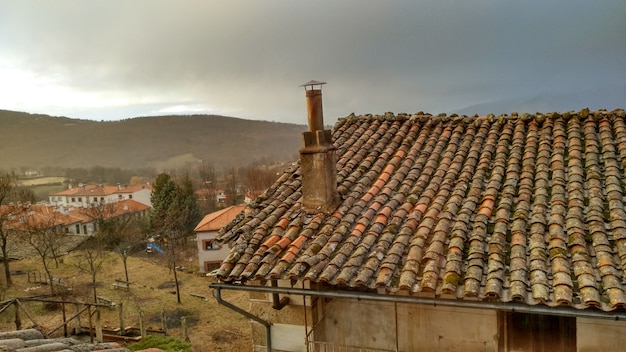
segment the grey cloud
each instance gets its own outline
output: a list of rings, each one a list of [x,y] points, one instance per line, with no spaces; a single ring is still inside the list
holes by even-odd
[[[258,2],[152,1],[111,1],[17,2],[0,5],[0,55],[8,55],[41,75],[51,75],[61,83],[86,91],[124,91],[131,97],[162,97],[164,102],[201,103],[235,113],[242,117],[294,122],[301,121],[303,98],[297,85],[310,79],[325,79],[325,115],[334,117],[357,113],[424,110],[435,113],[480,103],[518,98],[525,100],[539,92],[547,94],[579,91],[576,86],[601,87],[609,82],[622,90],[626,77],[626,23],[626,5],[621,1],[594,3],[585,1],[521,2],[515,3],[496,1],[452,2],[431,1],[407,2],[318,1],[314,2],[272,1]]]

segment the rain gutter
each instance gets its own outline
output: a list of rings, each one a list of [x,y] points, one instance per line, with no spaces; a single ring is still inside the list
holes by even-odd
[[[565,307],[550,307],[543,305],[530,305],[512,302],[507,303],[499,302],[458,300],[428,297],[390,295],[364,292],[325,290],[314,290],[284,287],[252,286],[237,284],[213,283],[208,286],[216,290],[216,294],[222,290],[232,290],[258,292],[273,294],[283,294],[315,297],[351,299],[384,302],[407,303],[426,305],[495,310],[509,312],[541,314],[570,317],[581,317],[613,320],[617,321],[621,320],[626,321],[626,312],[606,312],[599,310],[584,309],[584,310]],[[246,316],[251,314],[244,311]]]

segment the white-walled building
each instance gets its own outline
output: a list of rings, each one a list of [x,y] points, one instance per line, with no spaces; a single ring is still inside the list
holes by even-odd
[[[70,186],[65,190],[49,195],[49,203],[55,206],[88,207],[98,204],[108,204],[130,199],[151,207],[152,205],[150,200],[152,191],[152,187],[148,184],[125,186],[119,185],[115,186],[105,185],[79,184],[78,187]]]
[[[95,207],[53,206],[40,204],[26,205],[8,205],[0,207],[0,214],[7,214],[7,221],[6,225],[8,229],[30,228],[56,228],[57,232],[61,234],[82,235],[93,235],[96,230],[96,222],[101,218],[107,220],[127,217],[131,216],[140,217],[148,216],[149,206],[138,202],[132,199],[127,199],[122,201],[108,204],[104,207]]]
[[[200,272],[209,272],[219,267],[230,251],[230,246],[220,244],[215,241],[219,230],[233,220],[244,209],[245,205],[234,205],[206,215],[204,217],[195,228],[198,249],[199,269]]]

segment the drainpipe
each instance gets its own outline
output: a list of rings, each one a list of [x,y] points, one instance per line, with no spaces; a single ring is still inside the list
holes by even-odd
[[[241,308],[236,306],[229,302],[223,300],[221,296],[221,289],[224,287],[215,287],[215,293],[214,295],[218,303],[230,309],[243,315],[248,318],[253,320],[261,324],[265,327],[266,335],[267,351],[271,352],[271,324],[268,322],[252,314]]]
[[[279,293],[272,293],[272,308],[276,310],[282,310],[285,306],[289,304],[291,298],[287,297],[283,297],[281,300],[279,297]],[[274,287],[278,287],[277,282],[277,280],[271,280],[271,286]]]

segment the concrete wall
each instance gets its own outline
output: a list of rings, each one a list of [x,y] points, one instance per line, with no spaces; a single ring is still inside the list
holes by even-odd
[[[148,189],[142,189],[138,191],[137,191],[132,194],[132,199],[138,202],[148,206],[152,207],[151,198],[152,191]]]

